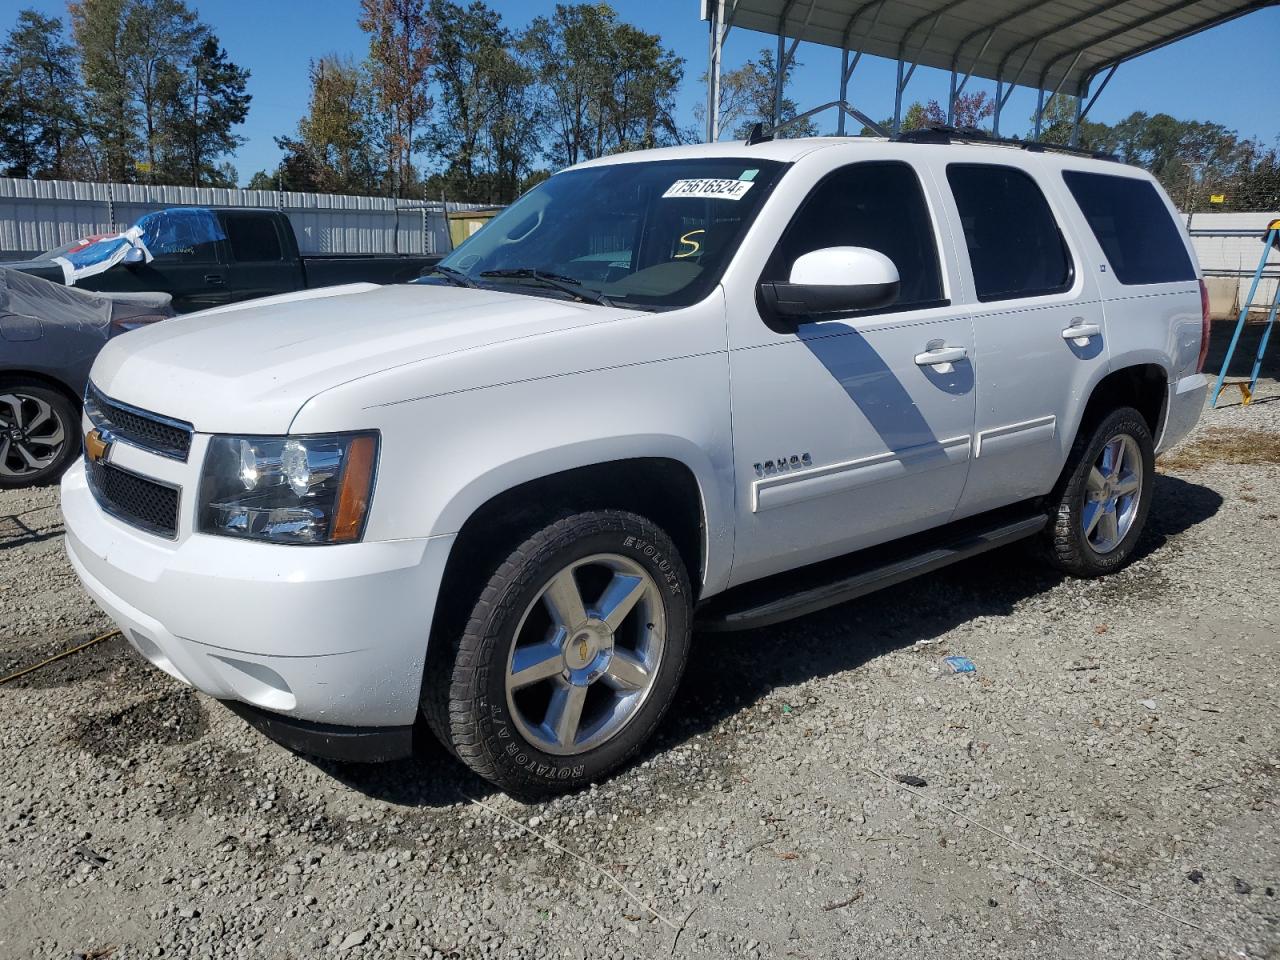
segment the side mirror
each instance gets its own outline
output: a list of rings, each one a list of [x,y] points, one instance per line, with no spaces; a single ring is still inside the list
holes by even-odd
[[[899,295],[900,279],[896,267],[888,257],[872,249],[860,247],[832,247],[812,251],[801,256],[793,264],[788,282],[763,282],[759,290],[765,305],[780,317],[793,321],[830,319],[837,315],[886,306],[894,302]]]
[[[143,251],[139,247],[131,246],[126,252],[122,261],[125,265],[130,266],[140,264],[144,262],[145,258]]]

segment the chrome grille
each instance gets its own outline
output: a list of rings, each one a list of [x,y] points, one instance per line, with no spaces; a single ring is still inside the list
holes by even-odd
[[[179,488],[148,479],[111,464],[86,459],[86,470],[90,488],[103,510],[123,521],[150,533],[172,539],[176,539],[180,493]]]
[[[115,437],[159,455],[186,462],[189,455],[193,431],[192,425],[112,400],[104,395],[90,382],[85,393],[85,411],[94,426]]]

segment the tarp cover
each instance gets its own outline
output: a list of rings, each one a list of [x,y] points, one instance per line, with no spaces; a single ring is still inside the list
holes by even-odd
[[[142,325],[174,316],[170,295],[161,293],[134,293],[96,294],[77,290],[14,270],[0,268],[0,368],[9,365],[17,368],[43,370],[82,369],[86,375],[93,358],[110,337]]]
[[[225,236],[213,211],[202,207],[164,209],[145,215],[122,233],[100,239],[83,248],[54,259],[63,269],[66,286],[74,286],[78,280],[99,274],[122,262],[133,248],[141,251],[143,262],[150,262],[158,255],[188,251],[199,245],[224,240]]]
[[[113,300],[53,283],[16,270],[0,269],[0,339],[13,342],[40,338],[42,322],[91,335],[104,342],[108,338],[110,324],[113,317]]]

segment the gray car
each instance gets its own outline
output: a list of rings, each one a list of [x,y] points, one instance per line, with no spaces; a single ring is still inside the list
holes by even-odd
[[[108,339],[127,331],[174,315],[168,294],[91,294],[11,270],[0,269],[0,488],[33,486],[57,480],[80,447],[79,432],[80,406],[91,364]]]

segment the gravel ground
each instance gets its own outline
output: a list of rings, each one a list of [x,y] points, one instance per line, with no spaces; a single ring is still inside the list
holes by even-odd
[[[1064,582],[1016,547],[792,624],[748,634],[697,637],[683,689],[656,743],[641,762],[588,792],[530,807],[493,792],[429,743],[414,760],[378,767],[313,762],[270,744],[217,704],[151,668],[114,638],[0,688],[0,957],[798,957],[1280,957],[1280,691],[1276,671],[1280,508],[1280,389],[1270,382],[1255,405],[1208,411],[1195,438],[1163,463],[1147,534],[1134,565],[1106,581]],[[64,561],[55,492],[0,493],[0,675],[109,630]],[[949,653],[972,657],[977,674],[949,676],[940,667]]]

